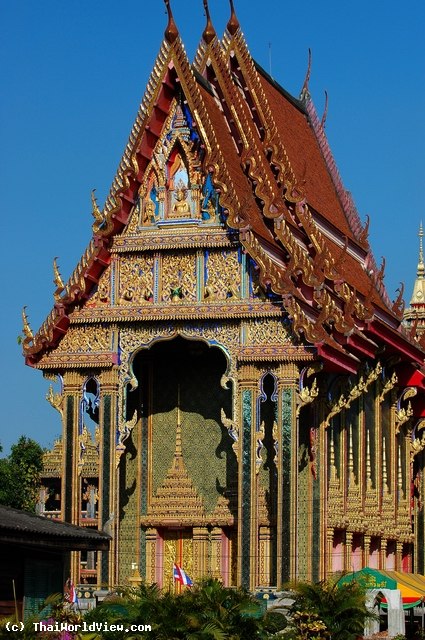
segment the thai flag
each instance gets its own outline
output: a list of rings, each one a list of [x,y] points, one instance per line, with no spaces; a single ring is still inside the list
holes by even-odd
[[[64,591],[64,600],[70,604],[74,604],[78,603],[77,593],[73,582],[69,577],[65,584]]]
[[[191,579],[183,569],[178,565],[174,563],[173,568],[173,576],[175,581],[178,582],[183,585],[190,587],[194,584],[193,583]]]

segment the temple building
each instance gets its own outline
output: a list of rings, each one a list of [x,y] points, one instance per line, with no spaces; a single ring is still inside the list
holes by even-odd
[[[47,399],[62,416],[63,434],[47,457],[39,512],[76,524],[96,527],[112,536],[110,550],[92,558],[73,553],[73,579],[114,585],[136,576],[164,587],[172,586],[174,562],[194,579],[217,576],[227,585],[278,587],[292,578],[320,580],[335,571],[374,568],[424,572],[424,471],[425,423],[424,342],[402,324],[404,305],[401,293],[391,302],[384,285],[384,263],[378,268],[368,241],[368,224],[362,224],[351,197],[344,187],[308,90],[308,74],[299,100],[286,93],[251,57],[231,1],[230,19],[221,41],[211,22],[205,1],[207,23],[193,63],[189,62],[168,2],[168,20],[165,35],[123,157],[103,208],[92,193],[92,238],[66,285],[55,262],[54,306],[44,323],[34,335],[24,310],[24,352],[27,364],[42,371],[52,382]]]

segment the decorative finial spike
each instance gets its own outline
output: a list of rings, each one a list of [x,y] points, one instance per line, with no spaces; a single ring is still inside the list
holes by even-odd
[[[57,263],[57,257],[55,257],[53,261],[53,265],[54,277],[53,283],[56,285],[57,289],[59,289],[63,290],[65,287],[64,283],[60,274]]]
[[[105,221],[105,217],[103,213],[99,208],[95,194],[96,189],[93,189],[91,193],[92,210],[92,214],[94,219],[94,222],[92,226],[94,233],[98,232],[100,228],[101,228]]]
[[[364,226],[360,233],[359,238],[359,242],[364,245],[368,244],[368,238],[370,222],[370,218],[368,214],[366,214],[366,221]]]
[[[227,24],[227,30],[231,36],[234,36],[240,27],[239,22],[236,16],[236,13],[234,8],[234,4],[233,0],[230,0],[231,15],[229,20]]]
[[[24,345],[26,341],[29,342],[33,340],[34,336],[28,321],[28,318],[26,312],[27,306],[24,306],[22,311],[23,331],[23,332],[25,336]]]
[[[328,94],[326,90],[325,91],[325,103],[324,112],[321,121],[321,126],[324,130],[325,126],[328,112]]]
[[[309,90],[309,83],[311,74],[312,56],[312,52],[310,47],[308,50],[308,65],[302,89],[300,95],[300,100],[304,101],[308,99],[310,97]]]
[[[164,35],[166,40],[172,45],[179,35],[177,27],[174,20],[170,4],[170,0],[164,0],[166,7],[168,15],[168,23]]]
[[[203,0],[204,7],[205,13],[207,19],[207,23],[202,36],[204,41],[208,45],[216,37],[216,33],[211,21],[208,4],[208,0]]]

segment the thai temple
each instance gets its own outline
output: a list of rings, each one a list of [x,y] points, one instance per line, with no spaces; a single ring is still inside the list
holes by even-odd
[[[368,223],[363,224],[339,174],[309,92],[307,76],[299,99],[290,95],[251,58],[232,3],[224,36],[217,37],[205,0],[206,24],[194,61],[189,61],[167,0],[168,25],[126,148],[103,207],[92,193],[93,220],[87,222],[88,248],[65,284],[54,261],[55,286],[53,308],[36,333],[23,310],[25,362],[53,382],[47,398],[62,417],[63,434],[46,457],[38,512],[76,524],[98,528],[111,536],[110,552],[72,553],[73,581],[112,585],[139,578],[166,588],[172,584],[174,562],[194,580],[213,575],[230,586],[279,588],[290,579],[319,580],[338,570],[355,571],[363,567],[424,573],[425,336],[417,329],[425,327],[425,269],[421,239],[418,273],[410,309],[403,322],[403,290],[392,302],[384,285],[384,264],[377,266],[368,239]]]

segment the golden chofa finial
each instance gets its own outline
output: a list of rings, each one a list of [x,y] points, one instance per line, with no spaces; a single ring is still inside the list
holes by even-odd
[[[203,0],[204,7],[205,13],[207,19],[207,23],[202,36],[204,41],[207,45],[211,43],[214,38],[216,37],[216,33],[211,21],[208,4],[208,0]]]
[[[105,217],[102,211],[99,209],[95,195],[96,188],[91,191],[92,213],[94,220],[92,227],[94,233],[97,233],[105,221]]]
[[[229,20],[227,24],[227,30],[232,37],[238,30],[240,26],[235,12],[233,0],[230,0],[231,15]]]
[[[179,35],[177,27],[174,20],[169,0],[164,0],[166,7],[168,15],[168,23],[164,34],[167,41],[172,45]]]
[[[311,75],[312,57],[312,52],[310,48],[308,50],[308,64],[306,73],[304,81],[299,98],[302,101],[306,101],[310,97],[309,90],[309,83]]]
[[[28,321],[28,318],[26,312],[27,307],[25,306],[24,305],[22,312],[23,329],[23,333],[25,337],[23,341],[24,347],[30,342],[33,341],[34,336]]]
[[[54,278],[53,283],[55,284],[56,288],[54,295],[55,300],[58,301],[60,300],[60,296],[63,291],[65,288],[65,286],[59,271],[57,264],[57,257],[55,257],[53,261],[53,266]]]

